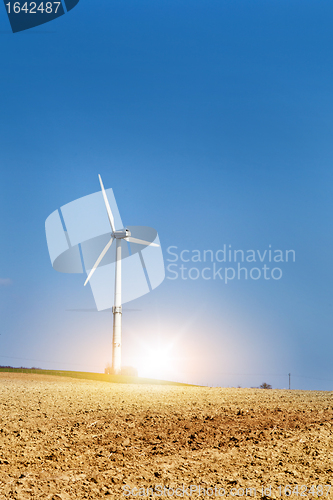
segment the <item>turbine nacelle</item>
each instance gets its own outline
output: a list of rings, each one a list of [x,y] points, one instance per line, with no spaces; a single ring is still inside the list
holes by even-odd
[[[113,232],[112,235],[115,239],[123,239],[131,236],[131,231],[126,228],[119,230]]]

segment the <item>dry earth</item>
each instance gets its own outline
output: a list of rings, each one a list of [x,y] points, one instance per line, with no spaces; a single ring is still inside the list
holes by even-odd
[[[255,494],[246,488],[256,488],[256,497],[280,497],[278,486],[282,485],[283,497],[285,485],[291,485],[292,499],[302,495],[301,485],[307,485],[306,498],[326,497],[329,486],[324,486],[322,496],[320,485],[331,485],[333,476],[332,429],[333,393],[271,390],[124,385],[37,375],[0,373],[0,499],[52,499],[56,500],[113,498],[124,499],[129,489],[123,490],[124,485],[145,489],[132,491],[142,498],[147,498],[159,484],[166,489],[155,489],[154,498],[179,498],[192,493],[192,498],[198,498],[198,491],[194,491],[195,486],[201,487],[201,498],[214,496],[234,494],[238,498]],[[273,486],[271,491],[262,492],[261,487]]]

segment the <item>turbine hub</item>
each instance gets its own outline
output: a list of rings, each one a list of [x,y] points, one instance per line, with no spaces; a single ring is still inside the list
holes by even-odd
[[[113,234],[114,238],[119,239],[123,239],[131,236],[131,232],[126,228],[123,229],[119,230],[113,232]]]

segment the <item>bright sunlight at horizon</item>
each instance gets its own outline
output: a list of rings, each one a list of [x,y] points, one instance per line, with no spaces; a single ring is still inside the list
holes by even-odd
[[[171,380],[175,381],[179,375],[178,363],[172,351],[172,347],[164,345],[157,345],[159,346],[152,347],[144,346],[137,357],[133,359],[133,365],[137,368],[139,377],[152,378],[156,379]]]

